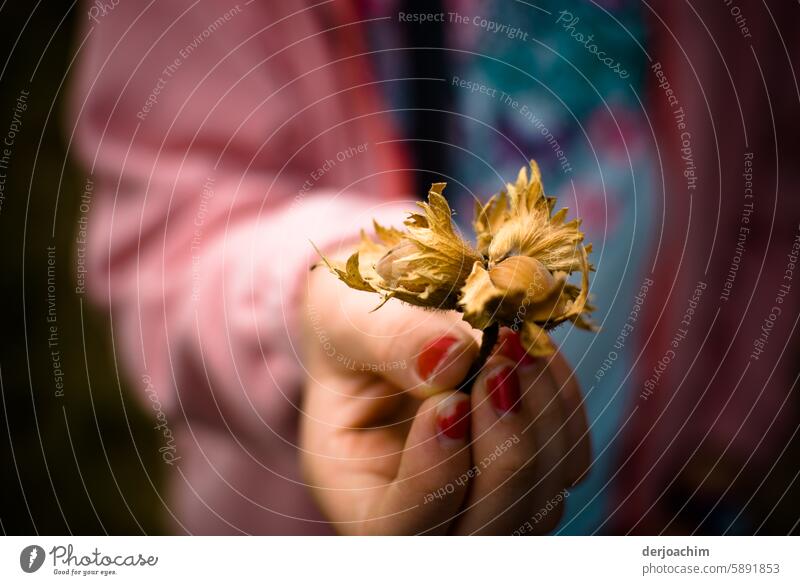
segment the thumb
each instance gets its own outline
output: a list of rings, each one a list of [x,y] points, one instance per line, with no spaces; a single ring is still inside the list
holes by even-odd
[[[442,391],[456,387],[466,376],[479,351],[476,339],[480,334],[452,312],[428,311],[392,300],[373,312],[376,295],[350,289],[337,282],[335,300],[337,304],[327,314],[338,316],[331,321],[329,329],[333,343],[338,347],[345,348],[360,371],[371,372],[384,378],[400,389],[422,399]]]

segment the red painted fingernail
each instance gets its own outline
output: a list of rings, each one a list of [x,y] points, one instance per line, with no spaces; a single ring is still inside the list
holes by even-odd
[[[430,379],[445,360],[449,351],[458,340],[457,338],[448,335],[435,339],[424,346],[417,359],[417,371],[421,378],[426,381]]]
[[[536,364],[536,359],[528,354],[522,345],[519,334],[509,329],[501,330],[499,345],[501,354],[510,359],[520,366],[526,366]]]
[[[469,420],[470,402],[468,396],[457,393],[449,396],[437,405],[436,418],[436,425],[439,436],[445,440],[462,440],[466,438],[469,430]]]
[[[520,397],[521,397],[519,380],[515,372],[511,367],[505,366],[496,370],[488,376],[486,381],[487,389],[490,399],[494,407],[501,415],[511,411],[517,412],[521,408]]]

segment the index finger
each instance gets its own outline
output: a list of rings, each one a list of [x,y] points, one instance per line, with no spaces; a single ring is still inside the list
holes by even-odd
[[[342,366],[352,370],[381,376],[401,390],[423,399],[439,392],[455,387],[465,376],[478,353],[477,334],[454,313],[432,312],[391,300],[374,312],[376,297],[368,293],[352,290],[329,274],[321,272],[311,278],[325,278],[329,280],[318,285],[329,294],[322,295],[314,327],[317,333],[324,331],[330,346],[327,352]]]

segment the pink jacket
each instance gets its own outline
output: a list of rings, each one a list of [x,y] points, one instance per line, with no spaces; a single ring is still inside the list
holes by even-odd
[[[109,308],[115,353],[155,416],[160,451],[170,470],[171,493],[163,502],[175,530],[196,533],[319,533],[330,531],[309,500],[297,467],[296,424],[303,372],[297,335],[305,273],[315,257],[308,239],[327,249],[342,244],[377,214],[396,224],[398,208],[392,201],[405,194],[402,157],[390,119],[369,76],[369,59],[360,55],[358,16],[347,13],[347,3],[255,2],[171,0],[167,2],[90,4],[71,96],[74,125],[68,129],[72,147],[89,172],[94,188],[88,225],[87,290],[91,298]]]

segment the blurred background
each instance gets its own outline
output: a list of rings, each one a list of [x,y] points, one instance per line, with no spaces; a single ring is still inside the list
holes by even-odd
[[[426,3],[424,12],[455,10],[485,16],[485,23],[458,29],[446,22],[415,23],[379,22],[356,29],[375,52],[396,44],[415,48],[400,58],[375,58],[376,76],[448,79],[446,84],[387,85],[383,99],[397,109],[399,126],[416,145],[409,152],[418,193],[440,176],[457,177],[451,191],[459,217],[470,217],[473,192],[491,193],[513,178],[523,156],[540,160],[547,190],[581,215],[599,267],[593,284],[604,332],[591,340],[560,331],[556,338],[577,369],[585,390],[598,460],[591,482],[577,489],[561,533],[797,534],[800,520],[800,405],[796,387],[799,370],[797,327],[800,286],[789,271],[800,227],[798,146],[800,96],[795,65],[800,54],[800,10],[796,4],[606,2],[538,2],[536,10],[520,2]],[[5,2],[0,7],[1,56],[0,135],[7,139],[0,213],[2,312],[0,371],[2,402],[0,529],[7,534],[156,534],[166,532],[167,468],[159,452],[160,432],[129,386],[123,365],[112,349],[110,319],[75,292],[82,195],[92,186],[67,148],[69,72],[91,4]],[[421,9],[414,3],[352,3],[366,18]],[[491,96],[461,84],[459,80],[503,90]],[[519,32],[491,30],[489,22],[518,24]],[[502,94],[521,99],[526,108],[504,106]],[[615,59],[599,60],[593,42]],[[471,54],[476,48],[504,64]],[[438,145],[444,134],[457,148]]]
[[[2,5],[0,23],[3,61],[1,104],[4,138],[18,107],[18,98],[27,92],[19,131],[15,134],[4,186],[0,222],[2,276],[2,389],[3,439],[0,443],[3,480],[0,499],[0,521],[5,534],[156,534],[163,531],[159,510],[159,494],[163,487],[163,476],[156,444],[157,434],[138,401],[134,399],[112,356],[108,320],[75,295],[76,277],[73,253],[85,175],[67,157],[64,127],[66,72],[73,55],[77,20],[86,14],[69,3],[46,3],[35,7],[14,1]],[[63,396],[58,396],[53,373],[48,302],[55,303],[59,358],[63,375]],[[56,249],[56,261],[48,274],[48,246]]]

